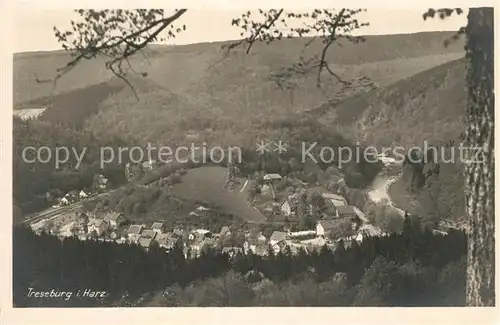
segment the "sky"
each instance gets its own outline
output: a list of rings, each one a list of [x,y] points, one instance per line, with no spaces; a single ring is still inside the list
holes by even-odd
[[[12,44],[14,52],[54,50],[61,49],[54,36],[53,27],[55,26],[64,31],[69,26],[70,20],[79,17],[70,10],[66,9],[53,10],[23,6],[18,6],[13,11],[13,31]],[[455,15],[445,20],[436,18],[424,21],[422,15],[427,9],[385,9],[375,8],[359,15],[359,21],[368,21],[371,25],[360,30],[360,34],[367,35],[373,35],[411,33],[427,31],[442,31],[457,30],[466,24],[466,13],[459,16]],[[223,11],[197,10],[188,10],[178,21],[179,25],[185,24],[187,29],[172,40],[168,40],[166,44],[186,44],[204,42],[231,40],[240,38],[240,29],[231,26],[232,19],[241,15],[245,11],[232,9]]]

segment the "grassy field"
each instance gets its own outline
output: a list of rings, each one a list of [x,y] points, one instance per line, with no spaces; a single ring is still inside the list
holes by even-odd
[[[182,177],[181,183],[174,185],[173,191],[175,195],[193,200],[203,201],[219,207],[226,213],[238,216],[244,220],[250,222],[258,222],[266,220],[256,209],[252,208],[247,201],[245,193],[233,192],[229,192],[223,187],[226,179],[226,169],[222,167],[210,166],[197,168],[190,170],[187,174]]]

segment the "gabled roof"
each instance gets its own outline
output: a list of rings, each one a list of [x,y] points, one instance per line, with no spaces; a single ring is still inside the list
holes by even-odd
[[[274,231],[271,236],[270,239],[270,241],[280,242],[281,241],[286,240],[287,234],[287,233],[279,231]]]
[[[140,233],[142,229],[142,225],[130,225],[130,226],[127,232],[129,234],[138,234]]]
[[[155,237],[157,233],[153,230],[149,229],[146,229],[142,231],[141,236],[145,238],[149,238],[154,239],[154,237]]]
[[[151,245],[152,239],[153,238],[149,238],[141,237],[139,240],[139,244],[144,247],[149,247]]]
[[[200,235],[204,235],[210,233],[210,231],[205,229],[197,229],[193,231],[195,233]]]
[[[339,215],[349,215],[353,214],[357,215],[357,213],[353,206],[349,205],[345,206],[338,206],[337,209]]]
[[[163,222],[154,222],[151,227],[153,229],[161,229],[163,226]]]
[[[276,173],[271,173],[273,174],[267,174],[262,178],[265,180],[280,180],[282,179],[281,175],[280,175]]]

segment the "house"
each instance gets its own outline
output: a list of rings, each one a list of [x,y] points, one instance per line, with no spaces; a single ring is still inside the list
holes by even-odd
[[[141,233],[143,226],[141,225],[130,225],[127,231],[127,234],[130,235],[139,235]]]
[[[113,228],[117,228],[117,227],[120,223],[124,221],[125,218],[123,214],[115,212],[110,212],[105,216],[105,220],[109,222],[110,226]]]
[[[164,225],[163,222],[154,222],[151,227],[152,230],[158,233],[162,233],[164,229]]]
[[[88,224],[87,226],[88,232],[89,234],[93,232],[94,231],[96,232],[98,236],[101,236],[108,227],[108,223],[104,220],[100,219],[91,219]]]
[[[337,227],[337,223],[335,221],[331,220],[320,220],[316,225],[316,234],[319,238],[319,236],[324,236],[328,235],[331,231]]]
[[[79,192],[75,190],[69,192],[64,196],[63,200],[65,197],[66,199],[69,203],[74,203],[78,201],[79,197]]]
[[[60,205],[63,206],[64,206],[69,204],[69,200],[65,197],[63,197],[60,201]]]
[[[270,245],[274,247],[277,244],[283,242],[287,239],[287,233],[279,231],[274,231],[271,236],[269,241]]]
[[[157,234],[157,235],[154,240],[160,245],[158,246],[165,248],[165,249],[170,250],[174,248],[178,240],[178,238],[176,237],[172,237],[171,234]]]
[[[212,234],[209,230],[203,229],[197,229],[192,232],[195,238],[202,239],[209,238],[213,235]]]
[[[141,233],[141,238],[149,238],[154,239],[156,237],[157,233],[157,232],[151,229],[144,229]]]
[[[141,237],[138,242],[140,246],[144,247],[142,248],[148,249],[151,245],[153,240],[154,239],[150,238]]]
[[[343,206],[347,206],[347,202],[345,198],[339,195],[331,193],[322,193],[322,197],[326,200],[328,200],[336,207]]]
[[[354,239],[358,242],[362,242],[364,238],[371,237],[379,237],[384,235],[384,233],[379,228],[374,226],[370,224],[366,224],[362,226],[361,226],[358,232],[358,233]]]
[[[288,200],[284,200],[281,205],[280,208],[281,212],[286,216],[290,216],[292,213],[292,208],[290,202]]]
[[[274,181],[278,181],[282,179],[281,175],[274,173],[272,174],[266,174],[263,178],[264,181],[268,181],[272,182]]]
[[[283,252],[288,245],[287,241],[285,240],[281,240],[283,241],[273,242],[269,241],[269,245],[273,250],[276,255],[277,254],[280,252]]]
[[[270,184],[264,184],[261,189],[260,192],[261,195],[266,196],[272,196],[273,194],[272,188]]]
[[[79,193],[79,198],[87,198],[88,196],[87,192],[86,194],[82,189]]]
[[[349,205],[345,206],[338,206],[337,209],[337,218],[350,218],[354,220],[363,220],[364,218],[364,214],[357,208],[353,206]]]

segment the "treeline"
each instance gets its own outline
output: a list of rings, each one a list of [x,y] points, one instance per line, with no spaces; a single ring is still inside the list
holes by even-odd
[[[272,150],[277,148],[270,142],[270,151],[262,154],[255,151],[255,140],[248,147],[244,146],[243,155],[244,161],[239,167],[244,173],[249,174],[261,171],[268,173],[279,173],[283,175],[293,174],[303,181],[310,183],[314,183],[321,180],[322,173],[332,167],[340,170],[345,178],[347,186],[354,188],[362,188],[370,184],[382,168],[382,164],[378,162],[374,163],[367,161],[367,157],[364,153],[364,147],[355,144],[336,130],[327,129],[315,119],[310,116],[303,116],[291,115],[291,116],[263,122],[255,128],[255,139],[264,139],[276,141],[280,138],[286,145],[286,151],[279,154]],[[347,149],[350,149],[350,156]],[[305,156],[303,160],[303,150]]]
[[[466,253],[466,234],[454,230],[445,236],[436,236],[421,227],[416,219],[407,218],[402,233],[380,238],[366,238],[361,244],[341,242],[333,252],[325,247],[317,253],[292,255],[290,251],[267,257],[252,255],[238,255],[233,259],[215,250],[206,249],[198,259],[185,260],[181,241],[169,254],[155,245],[147,252],[138,246],[69,238],[63,240],[47,235],[37,236],[26,228],[15,228],[14,233],[14,253],[13,274],[15,306],[134,306],[141,300],[147,304],[154,304],[151,299],[164,306],[187,305],[211,306],[266,305],[369,305],[414,306],[463,305],[465,290],[465,264],[461,261]],[[29,288],[39,291],[75,291],[89,289],[93,291],[106,291],[110,295],[105,299],[38,299],[27,297]],[[212,301],[206,297],[200,300],[196,300],[205,290],[219,288],[212,292],[220,297]],[[322,297],[322,301],[306,299],[313,296]],[[241,289],[247,293],[240,295],[234,293]],[[265,295],[259,294],[259,290],[267,290]],[[289,295],[297,297],[290,301]],[[346,295],[341,300],[342,291]]]

